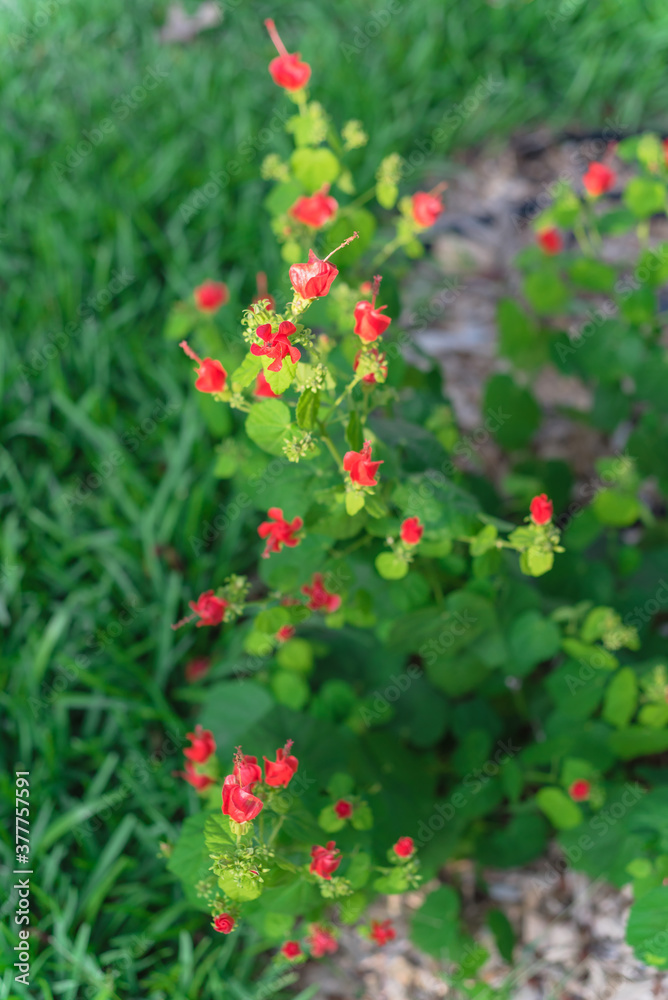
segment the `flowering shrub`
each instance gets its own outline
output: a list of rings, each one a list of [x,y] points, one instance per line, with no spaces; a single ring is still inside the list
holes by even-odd
[[[296,148],[286,161],[271,153],[262,173],[273,185],[265,201],[287,272],[271,296],[259,275],[257,299],[243,313],[239,327],[229,309],[225,285],[209,281],[173,310],[166,333],[196,363],[194,387],[210,430],[219,438],[214,469],[225,498],[221,515],[190,539],[200,553],[208,543],[221,542],[199,596],[194,581],[186,598],[192,613],[176,623],[184,651],[206,632],[188,680],[207,677],[202,709],[180,775],[201,798],[203,809],[189,816],[168,861],[190,901],[209,915],[214,933],[254,933],[260,947],[272,948],[278,964],[336,952],[338,924],[358,924],[376,893],[401,893],[433,875],[450,856],[474,856],[481,864],[519,865],[540,855],[551,829],[561,830],[568,861],[596,866],[604,855],[591,831],[608,803],[637,796],[622,807],[636,823],[633,802],[640,800],[623,761],[668,748],[661,667],[624,665],[616,654],[638,649],[638,627],[620,618],[608,569],[593,580],[584,548],[597,537],[590,520],[615,528],[651,521],[634,463],[621,469],[584,514],[571,551],[561,541],[561,510],[568,505],[562,467],[520,461],[508,504],[454,461],[459,442],[438,373],[409,366],[392,273],[379,274],[398,250],[416,258],[423,252],[422,235],[444,211],[443,184],[399,198],[400,160],[390,155],[379,165],[372,190],[358,195],[352,169],[367,137],[358,121],[337,131],[323,107],[307,96],[312,67],[284,47],[272,21],[266,23],[279,55],[269,64],[271,78],[297,107],[286,123]],[[500,311],[501,350],[521,372],[493,377],[486,403],[502,415],[497,423],[498,441],[522,457],[540,418],[521,371],[532,371],[547,358],[544,340],[525,311],[508,300]],[[609,168],[589,168],[585,200],[563,193],[538,224],[538,245],[521,259],[527,298],[542,317],[558,309],[566,216],[590,248],[594,241],[595,202],[615,183]],[[447,885],[429,895],[411,928],[416,944],[457,964],[464,980],[486,961],[459,923],[457,894]],[[619,881],[636,872],[660,887],[663,861],[649,861],[650,839],[632,841],[612,877]],[[601,288],[605,266],[588,258],[567,265],[573,282]],[[629,298],[649,357],[659,350],[643,297]],[[359,926],[366,938],[382,947],[396,936],[387,920]],[[575,562],[592,588],[582,595],[567,576]],[[599,835],[614,852],[621,826]],[[614,553],[627,572],[634,570],[629,552]],[[618,384],[624,380],[626,362],[613,359]]]

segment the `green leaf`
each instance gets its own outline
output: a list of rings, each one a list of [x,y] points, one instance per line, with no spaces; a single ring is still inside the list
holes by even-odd
[[[294,180],[290,180],[275,185],[264,200],[264,206],[271,216],[282,215],[286,213],[303,193],[301,184]],[[292,259],[296,259],[296,254]]]
[[[338,772],[332,776],[327,786],[327,791],[330,796],[336,800],[347,797],[352,791],[354,787],[354,779],[348,773]]]
[[[289,357],[283,358],[280,371],[272,371],[269,366],[272,364],[274,359],[263,355],[261,359],[265,376],[272,390],[278,395],[286,391],[290,386],[295,378],[297,363],[291,361]]]
[[[343,899],[339,904],[339,915],[340,919],[343,924],[354,924],[361,918],[368,904],[367,895],[363,892],[356,892],[351,895]]]
[[[208,907],[195,892],[195,884],[210,875],[209,869],[211,862],[204,838],[205,825],[210,817],[204,811],[193,816],[186,818],[182,826],[180,835],[167,862],[167,868],[182,882],[185,894],[191,904],[199,909],[207,911]]]
[[[339,817],[335,811],[334,806],[330,804],[322,809],[318,817],[318,824],[325,832],[332,833],[339,831],[346,825],[346,820]]]
[[[303,147],[295,150],[291,157],[291,167],[295,176],[307,190],[309,194],[316,191],[326,184],[332,184],[338,176],[340,171],[340,164],[336,157],[328,148],[313,148]]]
[[[531,273],[525,280],[523,286],[524,294],[536,312],[540,315],[551,315],[561,312],[568,302],[569,298],[568,289],[557,275],[551,271],[542,270]]]
[[[195,326],[198,319],[198,315],[193,306],[185,303],[176,303],[169,313],[164,331],[164,336],[167,341],[179,341],[185,338]]]
[[[405,892],[408,887],[408,882],[403,868],[395,866],[389,874],[381,876],[373,881],[373,887],[376,891],[386,894],[397,894]]]
[[[494,936],[498,951],[507,964],[512,965],[513,961],[513,953],[516,940],[515,934],[511,924],[506,915],[500,909],[490,909],[487,914],[487,922]]]
[[[497,318],[499,330],[499,353],[512,361],[515,367],[530,370],[536,368],[547,361],[547,336],[540,333],[531,318],[517,303],[510,299],[503,299],[498,303]]]
[[[470,545],[470,552],[472,556],[479,556],[494,548],[498,536],[498,532],[495,526],[491,525],[486,525],[473,539]]]
[[[668,911],[668,887],[660,886],[649,891],[632,905],[629,916],[626,935],[628,943],[633,947],[639,960],[650,965],[665,966],[668,962],[668,935],[666,931],[666,915]]]
[[[580,257],[568,269],[569,276],[576,285],[587,290],[605,292],[611,291],[615,283],[617,273],[613,267],[590,258]]]
[[[320,403],[320,392],[307,389],[301,394],[296,407],[296,418],[298,426],[305,430],[311,430],[315,427]]]
[[[243,389],[253,383],[262,367],[262,358],[249,353],[238,368],[230,375],[230,384],[236,384]]]
[[[561,830],[571,829],[583,823],[583,815],[579,806],[569,798],[567,794],[560,789],[552,787],[547,787],[539,790],[535,797],[536,804],[547,817],[556,829]]]
[[[636,710],[638,697],[637,681],[634,671],[628,666],[616,672],[606,690],[602,713],[602,717],[608,722],[618,728],[623,729],[628,725]]]
[[[260,611],[255,619],[254,626],[256,630],[266,635],[274,636],[282,626],[290,623],[290,613],[286,607],[280,606]]]
[[[611,488],[599,490],[591,505],[592,510],[599,522],[609,527],[627,527],[633,524],[640,516],[641,508],[637,498],[632,494]]]
[[[361,421],[357,411],[353,410],[350,414],[345,434],[346,440],[353,451],[360,451],[363,445],[363,433]]]
[[[204,839],[207,849],[210,854],[220,854],[226,852],[235,842],[235,838],[233,838],[230,831],[229,818],[220,813],[217,813],[207,818],[204,828]]]
[[[640,177],[635,177],[629,181],[624,191],[623,196],[624,202],[637,218],[646,219],[656,213],[665,211],[666,203],[666,192],[665,185],[659,181]]]
[[[282,455],[282,444],[290,428],[290,411],[286,405],[277,399],[267,399],[252,405],[246,423],[246,431],[248,435],[259,447],[273,455]]]
[[[365,493],[349,491],[345,495],[345,506],[347,514],[352,517],[356,515],[365,505]]]
[[[425,901],[412,917],[410,931],[411,940],[418,949],[442,961],[447,960],[458,946],[460,934],[458,916],[460,907],[459,898],[455,890],[448,886],[443,886],[428,895]]]
[[[377,570],[380,576],[387,580],[399,580],[407,575],[409,568],[407,562],[391,552],[383,552],[376,557],[375,564]]]
[[[308,640],[297,637],[289,640],[282,644],[276,655],[277,662],[283,669],[303,674],[307,674],[312,670],[314,658],[313,647]]]
[[[379,204],[384,208],[388,210],[392,209],[396,203],[399,192],[397,185],[387,180],[383,180],[377,182],[376,189],[376,198]]]
[[[353,855],[344,877],[350,882],[353,889],[357,890],[363,888],[367,883],[371,873],[372,858],[369,854],[362,852]]]
[[[602,646],[589,644],[574,638],[567,637],[562,640],[562,648],[568,655],[582,664],[596,669],[615,670],[619,665],[616,657]]]
[[[509,375],[501,374],[492,377],[486,385],[483,406],[484,412],[494,413],[494,435],[502,447],[509,450],[523,448],[528,444],[541,422],[541,411],[534,398],[528,390],[517,386]]]
[[[511,658],[507,665],[507,672],[512,675],[526,676],[534,666],[553,657],[560,650],[561,636],[559,628],[551,621],[543,617],[538,611],[528,610],[520,615],[512,625],[509,636],[509,646]]]
[[[621,759],[626,760],[662,753],[668,750],[668,730],[662,730],[637,726],[631,726],[627,728],[611,734],[609,740],[610,749]]]
[[[273,674],[270,679],[270,686],[278,703],[296,711],[301,710],[310,698],[310,690],[308,684],[301,675],[290,671],[280,670]]]
[[[520,554],[520,568],[525,575],[536,577],[543,575],[551,569],[554,562],[554,556],[552,552],[545,552],[538,548],[533,547]]]
[[[354,829],[361,831],[372,829],[373,825],[373,815],[370,807],[366,804],[361,804],[354,809],[351,819],[351,823]]]
[[[371,244],[376,228],[376,220],[373,214],[364,208],[347,210],[345,214],[336,220],[327,233],[327,248],[332,249],[342,242],[356,230],[358,237],[336,255],[337,267],[348,266],[356,261]]]

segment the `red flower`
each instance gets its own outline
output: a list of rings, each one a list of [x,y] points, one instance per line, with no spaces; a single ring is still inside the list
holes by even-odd
[[[185,677],[188,682],[192,683],[202,678],[208,674],[211,666],[211,660],[207,657],[199,657],[188,662],[185,668]]]
[[[379,465],[383,464],[383,460],[377,461],[371,461],[371,450],[372,446],[370,441],[365,441],[363,448],[360,452],[350,451],[344,455],[343,470],[349,472],[352,481],[361,486],[376,486],[377,482],[375,478]]]
[[[301,957],[303,953],[300,944],[296,941],[288,941],[282,946],[280,950],[284,957],[291,960]]]
[[[235,922],[234,918],[229,913],[223,913],[215,916],[213,923],[214,929],[220,933],[227,934],[231,932],[234,926]]]
[[[338,273],[338,269],[333,265],[328,263],[328,259],[339,249],[340,249],[359,236],[357,231],[321,261],[310,248],[307,263],[297,263],[292,265],[289,270],[289,276],[294,290],[304,299],[308,299],[326,296],[329,292],[332,284]]]
[[[311,932],[307,940],[312,956],[316,958],[322,958],[325,954],[337,952],[338,944],[333,935],[319,925],[315,924],[310,927]]]
[[[354,311],[355,324],[354,331],[362,340],[368,343],[374,341],[386,331],[391,322],[391,318],[382,314],[382,310],[387,309],[387,305],[375,309],[370,301],[362,300],[356,304]]]
[[[222,789],[222,812],[235,822],[240,824],[251,821],[257,817],[263,807],[263,802],[252,793],[247,786],[243,786],[235,774],[226,776]]]
[[[571,799],[576,802],[588,800],[590,796],[591,786],[590,782],[584,779],[578,779],[571,784],[568,790]]]
[[[340,595],[327,591],[323,583],[323,575],[319,573],[315,573],[312,578],[311,586],[305,585],[301,588],[301,592],[309,598],[307,608],[312,611],[323,610],[329,613],[334,613],[339,609],[342,600]]]
[[[397,841],[393,847],[394,852],[397,856],[402,858],[409,857],[414,853],[414,842],[412,838],[407,836],[403,836]]]
[[[551,521],[553,513],[553,504],[544,493],[533,498],[530,505],[530,510],[531,518],[536,525],[544,525]]]
[[[262,770],[260,766],[257,762],[257,756],[243,755],[238,747],[233,770],[233,776],[238,780],[239,784],[249,791],[253,790],[254,785],[258,782],[262,781]]]
[[[612,188],[616,180],[616,175],[614,171],[604,164],[597,162],[592,162],[582,179],[586,191],[593,197],[598,197]]]
[[[341,819],[348,819],[352,814],[352,806],[347,800],[338,800],[334,806],[334,810],[337,816]]]
[[[255,343],[250,346],[251,355],[260,356],[268,356],[274,359],[267,369],[273,372],[279,372],[282,368],[283,359],[289,355],[291,361],[295,363],[300,359],[301,353],[298,349],[290,344],[288,338],[296,332],[296,326],[289,321],[282,321],[280,325],[278,331],[273,334],[271,323],[263,324],[257,327],[256,334],[265,342],[263,346]]]
[[[312,228],[320,228],[334,216],[338,209],[338,202],[333,197],[328,195],[329,185],[324,185],[320,191],[310,196],[301,196],[289,210],[290,215],[298,221]]]
[[[545,253],[549,255],[555,255],[562,251],[563,247],[563,241],[557,229],[553,227],[549,227],[538,232],[536,238],[538,243]]]
[[[198,791],[203,791],[211,785],[215,783],[215,779],[206,775],[199,774],[196,770],[194,764],[190,761],[185,761],[185,772],[173,772],[175,776],[184,778],[188,783]]]
[[[227,287],[224,283],[211,280],[207,280],[194,290],[194,297],[196,306],[201,312],[210,313],[214,313],[229,300],[229,293]]]
[[[280,394],[275,393],[271,388],[266,378],[264,371],[260,371],[257,376],[254,394],[257,397],[278,398]]]
[[[312,860],[309,871],[327,880],[331,880],[331,875],[339,867],[341,859],[340,852],[336,848],[335,841],[329,841],[325,847],[319,846],[314,846],[311,852]]]
[[[209,358],[201,359],[189,346],[185,340],[178,344],[190,358],[198,363],[199,367],[195,369],[198,376],[194,386],[200,391],[208,393],[218,393],[224,391],[226,382],[227,373],[220,361]]]
[[[286,787],[296,772],[298,767],[298,759],[289,753],[292,746],[292,740],[288,740],[284,748],[279,748],[276,752],[276,761],[270,761],[265,757],[263,757],[265,770],[265,783],[270,786],[275,787]]]
[[[268,516],[271,520],[261,523],[257,530],[260,538],[267,539],[263,557],[268,558],[270,554],[280,552],[283,545],[294,547],[299,544],[300,539],[293,536],[303,527],[303,519],[297,516],[290,523],[283,518],[283,512],[281,508],[271,507],[268,511]]]
[[[387,919],[381,922],[374,920],[371,921],[371,925],[370,936],[378,945],[382,946],[396,938],[396,932],[392,925],[391,920]]]
[[[412,197],[412,213],[415,223],[422,228],[427,228],[433,225],[444,209],[442,200],[438,193],[438,188],[431,192],[417,192]]]
[[[277,632],[275,638],[280,642],[285,642],[294,637],[296,630],[294,626],[290,625],[283,625]]]
[[[401,540],[408,545],[417,545],[420,541],[424,531],[424,527],[417,516],[405,518],[401,526],[400,533]]]
[[[378,347],[371,347],[371,352],[380,366],[383,378],[387,378],[388,366],[386,362],[386,355],[379,352]],[[377,380],[375,373],[371,372],[362,377],[362,381],[368,384],[375,384]],[[363,353],[361,350],[356,353],[353,365],[353,370],[357,371]]]
[[[204,730],[199,723],[195,728],[195,732],[186,734],[186,738],[190,740],[193,745],[189,748],[184,749],[184,756],[195,763],[205,763],[215,751],[216,747],[212,732],[208,730]]]
[[[197,615],[200,619],[196,627],[213,626],[217,625],[222,622],[225,612],[228,606],[228,602],[223,599],[215,596],[213,589],[201,594],[196,602],[190,601],[189,606],[193,612],[193,616],[190,616],[190,620]]]
[[[281,40],[272,19],[266,19],[264,23],[280,56],[273,59],[269,65],[269,71],[275,83],[289,91],[296,91],[305,86],[311,76],[311,68],[309,64],[300,61],[300,53],[289,54]]]

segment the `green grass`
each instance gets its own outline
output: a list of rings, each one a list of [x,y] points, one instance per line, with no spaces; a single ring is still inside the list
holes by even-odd
[[[261,22],[274,15],[288,45],[314,64],[313,93],[342,120],[361,117],[370,133],[370,146],[359,154],[362,182],[371,181],[378,158],[395,149],[407,155],[489,76],[502,85],[450,134],[424,170],[454,149],[507,137],[512,129],[547,123],[597,129],[610,120],[630,129],[666,125],[668,12],[661,0],[581,3],[551,27],[564,3],[404,2],[377,36],[347,60],[378,3],[227,4],[224,24],[188,46],[159,46],[154,38],[166,4],[65,3],[22,45],[15,37],[43,4],[4,5],[0,70],[5,126],[0,151],[4,209],[0,235],[2,428],[0,447],[0,623],[3,628],[0,709],[3,799],[12,810],[14,768],[30,768],[34,920],[33,997],[248,998],[252,943],[242,959],[232,956],[232,940],[215,941],[185,904],[157,852],[196,800],[171,774],[181,761],[178,743],[196,715],[198,695],[183,686],[183,663],[208,647],[205,636],[170,631],[187,598],[224,566],[235,539],[228,536],[196,558],[189,542],[225,497],[210,470],[212,441],[190,387],[188,366],[161,334],[167,308],[207,275],[226,279],[237,305],[250,300],[256,270],[267,270],[271,288],[280,287],[284,271],[262,207],[261,158],[282,143],[260,132],[287,103],[266,72],[271,50]],[[214,174],[245,153],[252,146],[237,176],[186,223],[180,208]],[[68,150],[106,119],[113,123],[102,142],[66,172]],[[115,103],[155,67],[157,85],[124,117]],[[13,868],[9,824],[2,824],[3,863]],[[12,956],[16,928],[2,929],[3,955]],[[3,982],[13,992],[10,967]]]

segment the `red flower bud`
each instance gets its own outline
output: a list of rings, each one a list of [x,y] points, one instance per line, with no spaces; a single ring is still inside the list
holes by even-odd
[[[604,164],[597,162],[592,162],[582,179],[583,185],[590,196],[594,197],[598,197],[611,189],[615,183],[616,179],[616,175],[614,171]]]
[[[194,297],[196,306],[201,312],[210,313],[214,313],[229,300],[229,292],[225,283],[207,280],[194,290]]]
[[[427,228],[433,225],[444,209],[442,200],[437,193],[417,192],[412,197],[412,213],[415,223],[422,228]]]
[[[193,745],[189,748],[184,749],[184,756],[190,760],[197,763],[205,763],[215,751],[216,747],[212,732],[208,730],[204,730],[199,723],[195,728],[195,732],[186,734],[186,738],[190,740]]]
[[[296,91],[305,86],[311,76],[311,67],[306,62],[301,62],[299,53],[289,54],[282,42],[272,19],[265,19],[265,25],[280,56],[273,59],[269,65],[269,71],[275,83],[289,91]]]
[[[217,625],[222,622],[225,612],[228,606],[228,602],[223,599],[215,596],[213,589],[201,594],[196,602],[190,601],[189,605],[195,616],[201,618],[196,627],[213,626]]]
[[[185,761],[185,770],[182,772],[173,772],[174,776],[183,778],[193,787],[198,791],[204,791],[216,781],[210,776],[200,774],[196,771],[195,766],[191,761]]]
[[[302,956],[303,953],[300,944],[296,941],[288,941],[280,949],[282,955],[290,961]]]
[[[310,867],[310,872],[316,874],[326,880],[331,880],[332,873],[339,867],[341,860],[340,854],[334,841],[329,841],[325,847],[319,846],[314,846],[311,851],[312,861]]]
[[[387,378],[388,367],[385,353],[379,352],[378,348],[374,346],[369,350],[373,355],[380,366],[383,378]],[[376,376],[372,371],[362,377],[362,381],[368,384],[375,384],[377,381]],[[361,350],[356,353],[353,365],[353,369],[356,373],[363,353]]]
[[[198,657],[188,662],[185,668],[185,678],[190,684],[201,679],[207,675],[211,666],[211,660],[207,657]]]
[[[377,461],[371,461],[371,441],[365,441],[363,448],[360,452],[350,451],[344,454],[343,469],[350,473],[350,477],[353,482],[361,486],[376,486],[377,482],[375,478],[379,465],[383,464],[383,460]]]
[[[373,308],[372,303],[366,300],[361,300],[356,305],[354,311],[355,324],[354,331],[364,342],[368,343],[372,342],[384,334],[391,322],[391,318],[381,312],[388,306],[382,306],[378,308]]]
[[[213,925],[215,930],[220,933],[227,934],[231,932],[234,926],[235,922],[234,918],[229,913],[223,913],[218,915],[214,918]]]
[[[352,805],[347,800],[338,800],[333,808],[336,814],[340,819],[348,819],[352,814]]]
[[[280,642],[285,642],[294,637],[296,630],[294,626],[289,624],[281,627],[277,632],[275,638]]]
[[[551,521],[553,513],[553,506],[552,501],[547,498],[546,494],[543,493],[533,498],[530,505],[530,510],[531,518],[536,525],[544,525]]]
[[[383,946],[396,938],[396,932],[392,925],[391,920],[387,919],[381,922],[374,920],[371,921],[370,937],[379,945]]]
[[[325,929],[319,925],[315,924],[310,927],[310,934],[307,940],[311,953],[314,958],[320,958],[329,953],[335,953],[338,949],[338,943],[335,937]]]
[[[298,762],[297,758],[289,753],[292,745],[292,741],[288,740],[284,748],[279,748],[276,752],[276,761],[270,761],[265,757],[263,757],[265,769],[265,783],[270,786],[275,787],[286,787],[298,769]]]
[[[201,359],[189,346],[184,339],[179,345],[189,357],[197,362],[199,367],[195,369],[198,376],[194,386],[200,391],[210,393],[218,393],[224,391],[226,382],[227,373],[220,361],[209,358]]]
[[[402,858],[409,857],[414,853],[414,842],[412,838],[407,836],[403,836],[397,841],[393,847],[394,852],[397,856]]]
[[[424,527],[420,522],[419,517],[410,517],[404,520],[401,526],[400,533],[401,540],[408,545],[417,545],[420,541],[424,531]]]
[[[300,197],[290,209],[289,214],[299,222],[312,228],[320,228],[334,216],[338,209],[338,202],[333,197],[328,195],[329,185],[324,185],[320,191],[310,196]]]
[[[242,786],[237,777],[233,774],[226,777],[222,788],[222,812],[235,822],[240,824],[251,821],[257,817],[263,807],[263,802],[258,798],[247,788]]]
[[[256,783],[262,781],[262,770],[260,766],[257,762],[257,756],[243,755],[238,747],[233,770],[233,774],[237,779],[240,785],[251,791]]]
[[[544,252],[549,255],[554,255],[560,253],[563,248],[563,241],[557,229],[553,227],[549,227],[538,232],[536,238],[538,243]]]
[[[323,583],[323,576],[319,573],[315,573],[312,578],[311,586],[305,585],[301,588],[301,592],[309,598],[307,608],[312,611],[323,610],[329,613],[333,613],[339,609],[342,599],[340,595],[327,591]]]
[[[590,796],[591,786],[590,782],[584,779],[578,779],[571,784],[568,790],[571,799],[576,802],[588,800]]]
[[[256,397],[263,398],[263,397],[270,398],[279,398],[279,394],[275,393],[271,388],[266,378],[264,371],[260,371],[257,376],[254,394]]]
[[[282,509],[274,507],[268,509],[268,515],[271,520],[261,523],[257,530],[260,538],[267,539],[263,557],[268,558],[270,554],[280,552],[283,545],[294,547],[299,544],[300,539],[294,535],[303,527],[303,519],[297,516],[290,522],[284,519]]]
[[[264,346],[254,343],[250,347],[251,354],[255,356],[268,356],[274,359],[268,367],[268,371],[277,372],[281,371],[284,358],[288,356],[294,364],[302,357],[300,350],[289,343],[289,337],[297,331],[295,325],[289,321],[282,321],[277,332],[272,332],[272,327],[269,323],[258,326],[255,332],[264,342]]]

